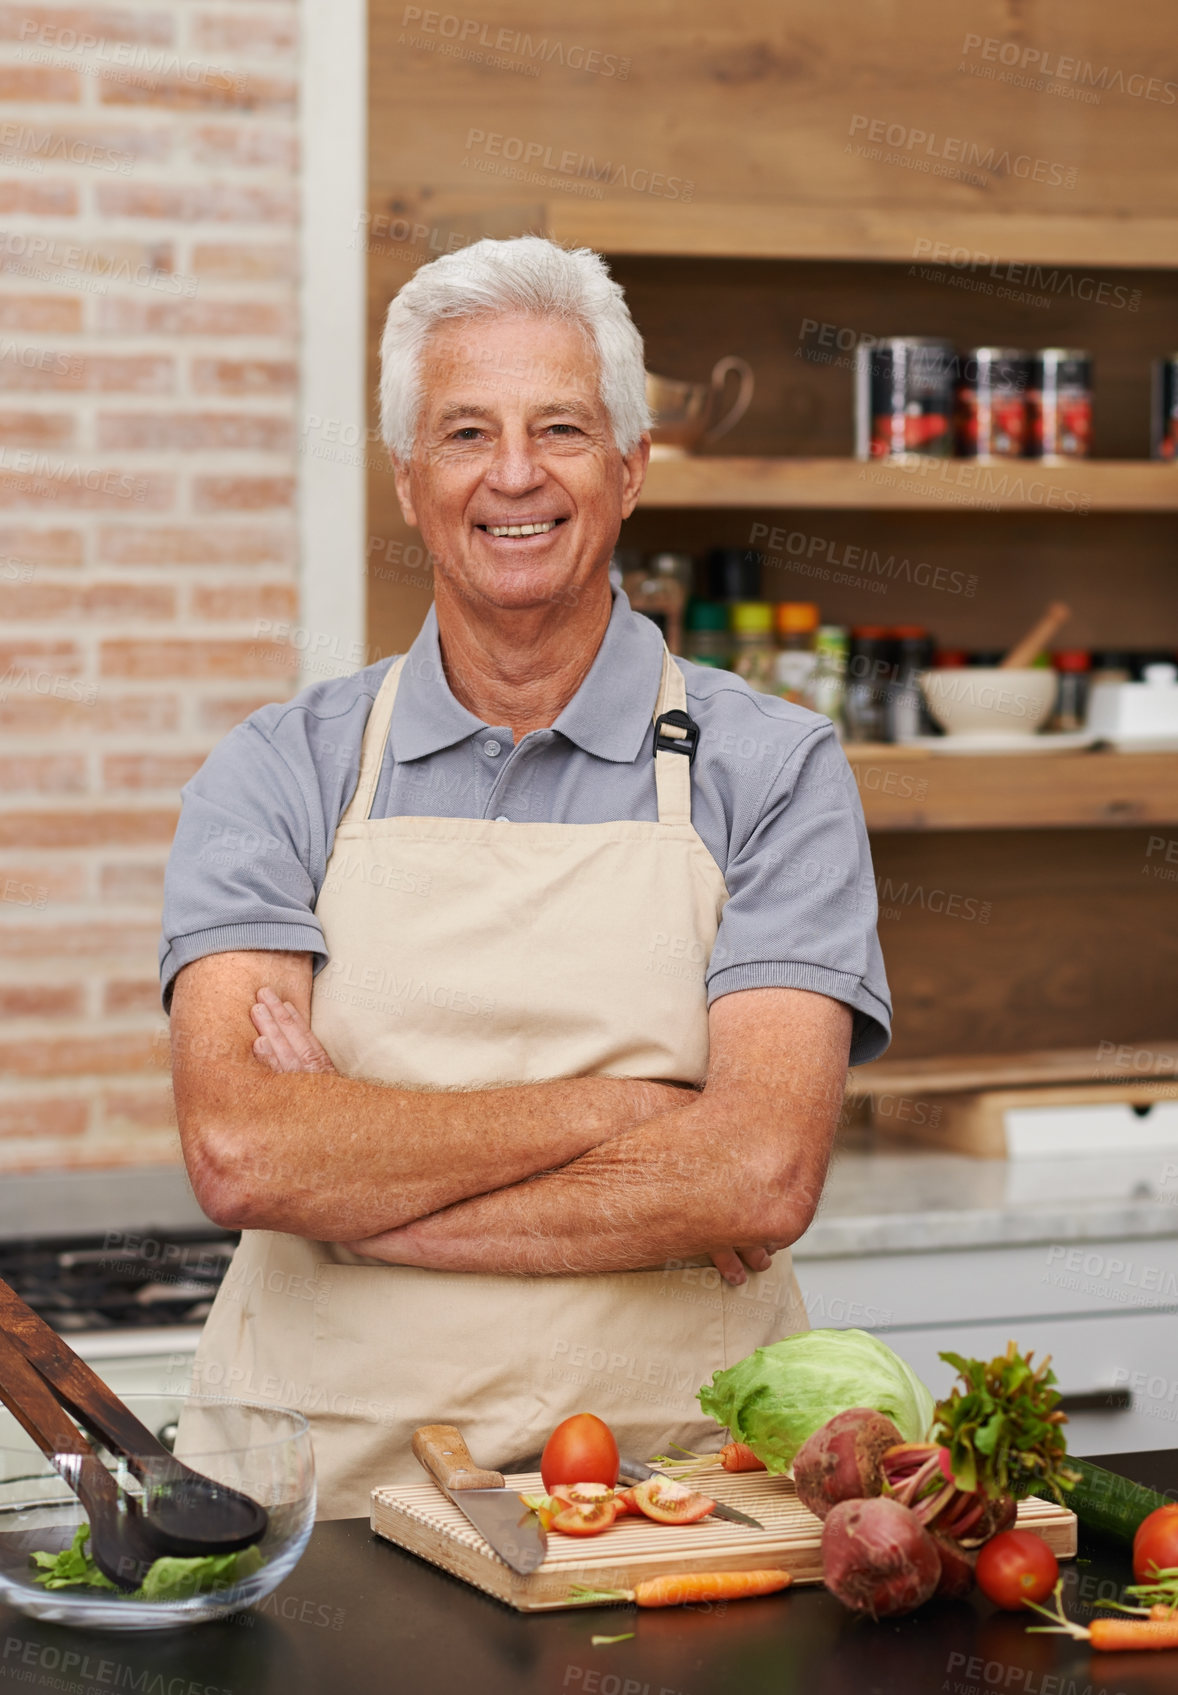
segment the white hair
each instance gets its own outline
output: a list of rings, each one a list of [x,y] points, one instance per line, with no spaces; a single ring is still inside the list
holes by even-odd
[[[599,390],[619,451],[629,453],[652,422],[646,400],[643,342],[631,317],[620,285],[611,279],[603,258],[588,249],[566,250],[544,237],[526,236],[505,240],[485,239],[422,266],[390,303],[382,336],[380,394],[382,436],[396,460],[406,463],[412,455],[421,401],[421,366],[427,340],[442,321],[529,315],[580,325],[594,348],[599,362]]]

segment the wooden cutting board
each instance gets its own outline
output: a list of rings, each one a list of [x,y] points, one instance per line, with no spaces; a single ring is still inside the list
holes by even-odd
[[[694,1487],[761,1520],[763,1531],[712,1518],[687,1526],[664,1526],[628,1515],[598,1537],[574,1538],[550,1531],[545,1564],[526,1578],[516,1573],[499,1558],[459,1510],[433,1482],[374,1488],[371,1497],[372,1531],[520,1611],[554,1610],[576,1605],[571,1589],[578,1584],[598,1589],[631,1588],[641,1579],[694,1572],[770,1569],[788,1571],[795,1584],[821,1581],[821,1522],[799,1503],[791,1480],[762,1473],[731,1474],[716,1466],[690,1473]],[[1075,1556],[1078,1523],[1073,1512],[1034,1497],[1019,1504],[1018,1526],[1036,1531],[1059,1558]],[[507,1486],[525,1494],[544,1491],[538,1472],[506,1477]]]

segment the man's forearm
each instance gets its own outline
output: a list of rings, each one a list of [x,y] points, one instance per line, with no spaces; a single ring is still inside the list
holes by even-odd
[[[767,1243],[772,1250],[789,1245],[806,1228],[821,1191],[834,1125],[827,1102],[816,1111],[796,1110],[771,1125],[762,1113],[759,1128],[748,1129],[748,1114],[735,1115],[704,1095],[678,1112],[663,1115],[592,1150],[560,1170],[453,1206],[396,1231],[350,1244],[359,1252],[388,1262],[457,1271],[530,1275],[588,1274],[659,1266],[669,1260],[705,1257],[733,1243]]]
[[[580,1078],[485,1090],[434,1092],[393,1088],[335,1075],[268,1075],[252,1062],[254,1073],[243,1067],[213,1124],[181,1120],[190,1172],[206,1211],[231,1227],[272,1229],[329,1241],[349,1240],[393,1229],[467,1199],[564,1165],[659,1110],[680,1093],[667,1086],[626,1079]]]

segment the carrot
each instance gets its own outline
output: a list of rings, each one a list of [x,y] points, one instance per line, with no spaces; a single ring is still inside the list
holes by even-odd
[[[1135,1619],[1123,1618],[1095,1618],[1089,1628],[1089,1639],[1094,1650],[1107,1651],[1178,1648],[1178,1619],[1163,1620],[1152,1617]]]
[[[577,1604],[590,1605],[622,1601],[635,1603],[640,1607],[652,1608],[705,1602],[735,1600],[774,1593],[788,1587],[793,1580],[785,1571],[763,1569],[714,1573],[689,1573],[662,1577],[641,1582],[633,1589],[599,1590],[576,1584],[568,1597]]]
[[[789,1586],[792,1580],[788,1572],[773,1570],[754,1570],[716,1573],[694,1573],[662,1577],[641,1582],[634,1588],[633,1597],[639,1607],[661,1607],[712,1601],[734,1600],[773,1593]]]
[[[747,1445],[735,1441],[727,1444],[720,1450],[720,1463],[726,1471],[735,1472],[766,1470],[766,1466],[752,1451]]]

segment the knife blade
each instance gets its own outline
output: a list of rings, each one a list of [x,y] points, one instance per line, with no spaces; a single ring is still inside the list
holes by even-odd
[[[619,1481],[642,1482],[654,1477],[664,1478],[669,1481],[675,1481],[670,1475],[623,1456],[619,1462]],[[750,1515],[721,1502],[715,1502],[709,1517],[713,1516],[760,1530],[764,1529],[763,1524]]]
[[[547,1554],[547,1537],[535,1515],[523,1506],[518,1494],[506,1488],[502,1474],[477,1468],[458,1429],[452,1426],[432,1425],[419,1428],[412,1437],[412,1448],[416,1458],[499,1557],[515,1571],[526,1576],[538,1568]]]

